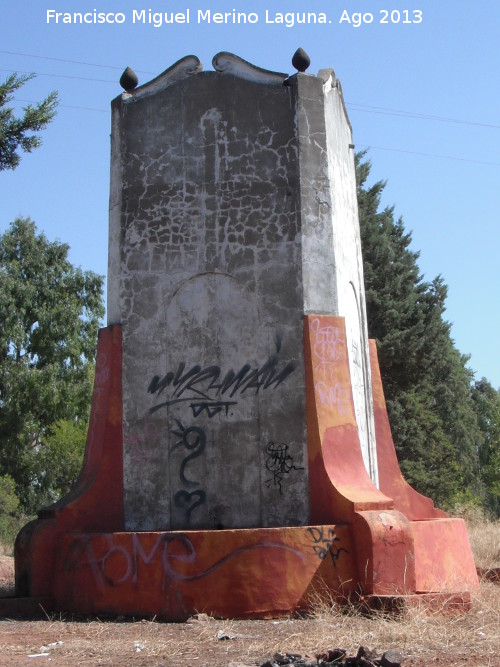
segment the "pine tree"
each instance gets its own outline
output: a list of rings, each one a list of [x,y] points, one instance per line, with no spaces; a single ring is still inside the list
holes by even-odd
[[[484,505],[487,511],[495,517],[500,518],[500,391],[494,389],[487,379],[483,378],[474,384],[472,392],[472,398],[481,431],[483,435],[483,441],[479,450],[479,462],[481,479],[483,483]]]
[[[13,109],[7,105],[11,102],[13,93],[34,77],[34,74],[18,76],[12,73],[0,87],[0,171],[16,168],[20,161],[19,149],[29,152],[41,145],[41,140],[39,136],[33,133],[44,129],[55,116],[57,104],[57,92],[52,92],[41,102],[35,105],[30,104],[25,108],[22,116],[18,118],[14,115]]]
[[[424,281],[418,266],[419,253],[411,249],[411,233],[405,231],[402,219],[394,220],[394,208],[381,209],[381,196],[386,183],[380,182],[366,186],[371,164],[360,154],[357,158],[358,199],[363,252],[369,336],[376,339],[382,376],[391,426],[401,468],[410,484],[442,505],[449,505],[466,490],[471,495],[478,495],[478,447],[482,439],[471,397],[472,372],[467,368],[467,358],[457,351],[450,334],[450,325],[444,319],[447,288],[440,275],[431,282]]]

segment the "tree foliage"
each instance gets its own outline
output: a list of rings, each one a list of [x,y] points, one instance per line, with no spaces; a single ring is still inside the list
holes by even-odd
[[[473,384],[472,396],[479,424],[484,437],[479,450],[479,462],[482,480],[484,487],[484,504],[487,510],[496,517],[500,517],[500,392],[494,389],[487,379],[483,378]]]
[[[41,145],[40,135],[34,134],[45,128],[55,116],[57,105],[57,92],[52,92],[42,101],[34,105],[30,104],[23,109],[24,114],[20,117],[16,117],[12,108],[7,106],[12,100],[12,94],[33,78],[34,74],[18,76],[12,73],[0,87],[0,171],[16,168],[20,161],[19,149],[25,152],[30,152]]]
[[[63,486],[54,470],[65,465],[62,449],[57,455],[56,441],[60,420],[66,420],[78,427],[87,422],[92,386],[92,370],[95,357],[97,333],[100,319],[104,313],[102,298],[103,278],[75,267],[68,260],[68,246],[57,241],[52,243],[42,234],[38,234],[34,223],[28,219],[17,219],[0,238],[0,319],[3,325],[0,331],[0,475],[9,474],[15,481],[18,495],[25,509],[31,510],[41,503],[54,499]]]
[[[357,158],[358,198],[363,251],[369,336],[376,339],[390,422],[402,472],[413,486],[442,505],[450,505],[466,491],[473,498],[481,495],[481,483],[478,454],[484,437],[480,427],[472,398],[472,373],[467,366],[468,359],[457,350],[450,334],[450,325],[444,318],[447,288],[440,275],[429,282],[423,280],[418,267],[419,254],[411,249],[411,234],[406,232],[401,219],[395,220],[393,208],[381,209],[381,196],[385,185],[382,181],[368,187],[367,182],[371,164],[360,154]]]
[[[44,439],[43,446],[40,450],[37,460],[38,469],[36,473],[40,491],[45,498],[55,500],[67,494],[76,480],[80,472],[84,455],[87,433],[87,419],[64,419],[57,422],[50,429]]]
[[[17,521],[18,517],[19,499],[16,494],[16,486],[14,480],[8,475],[2,475],[0,478],[0,543],[4,545],[9,543],[12,544],[15,536],[16,528],[19,528]]]

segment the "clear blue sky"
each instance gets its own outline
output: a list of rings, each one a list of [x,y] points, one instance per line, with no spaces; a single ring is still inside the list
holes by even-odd
[[[427,280],[441,273],[449,288],[447,315],[458,350],[471,356],[469,364],[479,378],[485,375],[496,388],[500,387],[500,355],[498,351],[500,266],[500,105],[498,32],[500,25],[500,4],[492,2],[473,3],[466,0],[359,1],[347,0],[272,1],[174,0],[170,2],[135,0],[18,0],[14,2],[2,2],[0,54],[0,79],[14,71],[39,73],[17,94],[19,109],[28,101],[37,101],[53,90],[59,90],[60,106],[57,118],[43,134],[43,147],[24,157],[16,171],[0,173],[0,232],[17,216],[30,216],[51,240],[57,238],[70,244],[73,263],[106,275],[109,175],[110,101],[122,91],[117,81],[126,65],[132,66],[143,84],[187,54],[197,55],[208,70],[217,51],[230,51],[261,67],[292,73],[291,56],[299,45],[311,55],[311,73],[332,66],[342,83],[357,149],[368,148],[373,167],[372,180],[388,180],[383,204],[393,206],[413,235],[413,249],[421,251],[420,267]],[[119,12],[125,16],[124,24],[84,25],[46,23],[46,11],[63,12]],[[191,23],[159,26],[132,22],[133,10],[186,12],[189,7]],[[228,11],[257,13],[259,21],[251,25],[197,23],[197,10]],[[328,23],[290,26],[266,22],[266,9],[271,21],[278,12],[324,12]],[[356,17],[339,22],[344,13],[362,12],[370,22],[354,28]]]

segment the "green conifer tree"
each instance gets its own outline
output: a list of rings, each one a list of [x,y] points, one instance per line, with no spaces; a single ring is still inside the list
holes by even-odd
[[[423,280],[417,262],[420,254],[411,249],[411,233],[406,232],[402,220],[395,220],[393,208],[381,209],[381,196],[385,183],[379,182],[367,187],[371,164],[360,153],[357,157],[358,200],[363,251],[369,336],[376,339],[382,376],[391,426],[401,468],[410,484],[442,505],[450,506],[465,489],[472,495],[478,492],[478,446],[482,439],[471,397],[472,372],[467,368],[467,358],[457,351],[450,334],[450,326],[444,318],[447,287],[439,276],[429,283]]]
[[[484,506],[493,517],[500,518],[500,391],[494,389],[487,379],[483,378],[473,384],[472,397],[480,428],[484,437],[479,452],[480,477],[483,484]]]
[[[19,149],[25,152],[30,152],[41,145],[40,136],[36,133],[45,128],[55,116],[57,105],[57,92],[52,92],[42,101],[34,105],[30,104],[24,108],[23,116],[15,117],[13,108],[8,106],[12,99],[12,94],[35,76],[34,74],[19,76],[13,73],[0,86],[0,170],[15,169],[20,161]]]

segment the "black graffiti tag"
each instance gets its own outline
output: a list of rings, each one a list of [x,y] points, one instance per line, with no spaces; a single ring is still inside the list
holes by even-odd
[[[279,488],[280,496],[282,493],[282,483],[284,476],[289,474],[293,470],[303,470],[303,467],[298,467],[294,465],[292,456],[288,452],[289,446],[284,443],[276,443],[269,441],[266,447],[267,458],[266,461],[266,469],[274,475],[271,479],[266,480],[266,484],[269,486],[273,484]]]
[[[229,407],[236,404],[237,400],[229,400],[241,395],[248,391],[252,390],[257,394],[262,390],[278,387],[295,369],[295,363],[289,362],[279,370],[280,359],[278,353],[270,356],[262,366],[254,368],[248,363],[243,365],[238,371],[230,370],[222,375],[220,366],[214,365],[203,367],[195,365],[186,370],[186,362],[179,363],[176,371],[169,371],[164,376],[156,375],[150,381],[147,391],[159,398],[165,390],[171,389],[170,398],[150,408],[149,412],[153,413],[162,408],[182,402],[190,402],[194,417],[205,411],[210,418],[224,409],[227,415]]]
[[[190,525],[191,515],[195,508],[203,504],[206,500],[206,493],[202,490],[197,490],[190,492],[183,490],[179,490],[174,496],[174,503],[179,507],[185,511],[187,524]]]
[[[316,526],[307,528],[313,544],[313,549],[320,559],[324,560],[329,554],[333,564],[336,568],[336,563],[342,552],[349,554],[348,550],[342,547],[338,547],[335,543],[340,542],[340,538],[336,536],[335,532],[333,528],[328,528],[325,535],[325,528]]]
[[[183,446],[191,452],[182,460],[180,468],[180,478],[184,485],[189,487],[198,486],[199,482],[187,479],[185,475],[185,469],[187,464],[194,459],[200,456],[204,450],[206,445],[206,435],[202,428],[192,426],[192,427],[185,428],[179,420],[176,420],[179,431],[171,431],[181,439],[174,444],[171,450],[172,452],[179,447]]]
[[[183,485],[190,488],[199,486],[200,482],[190,479],[186,477],[186,467],[190,461],[192,461],[201,455],[205,449],[206,445],[206,436],[203,429],[195,426],[186,427],[178,420],[176,420],[178,430],[172,430],[172,434],[178,436],[179,440],[175,443],[171,449],[172,452],[181,447],[185,447],[189,452],[183,459],[181,463],[179,473],[180,479]],[[186,522],[189,527],[192,513],[198,507],[206,502],[206,494],[204,490],[198,489],[191,491],[181,489],[175,493],[173,500],[175,505],[185,512]]]

